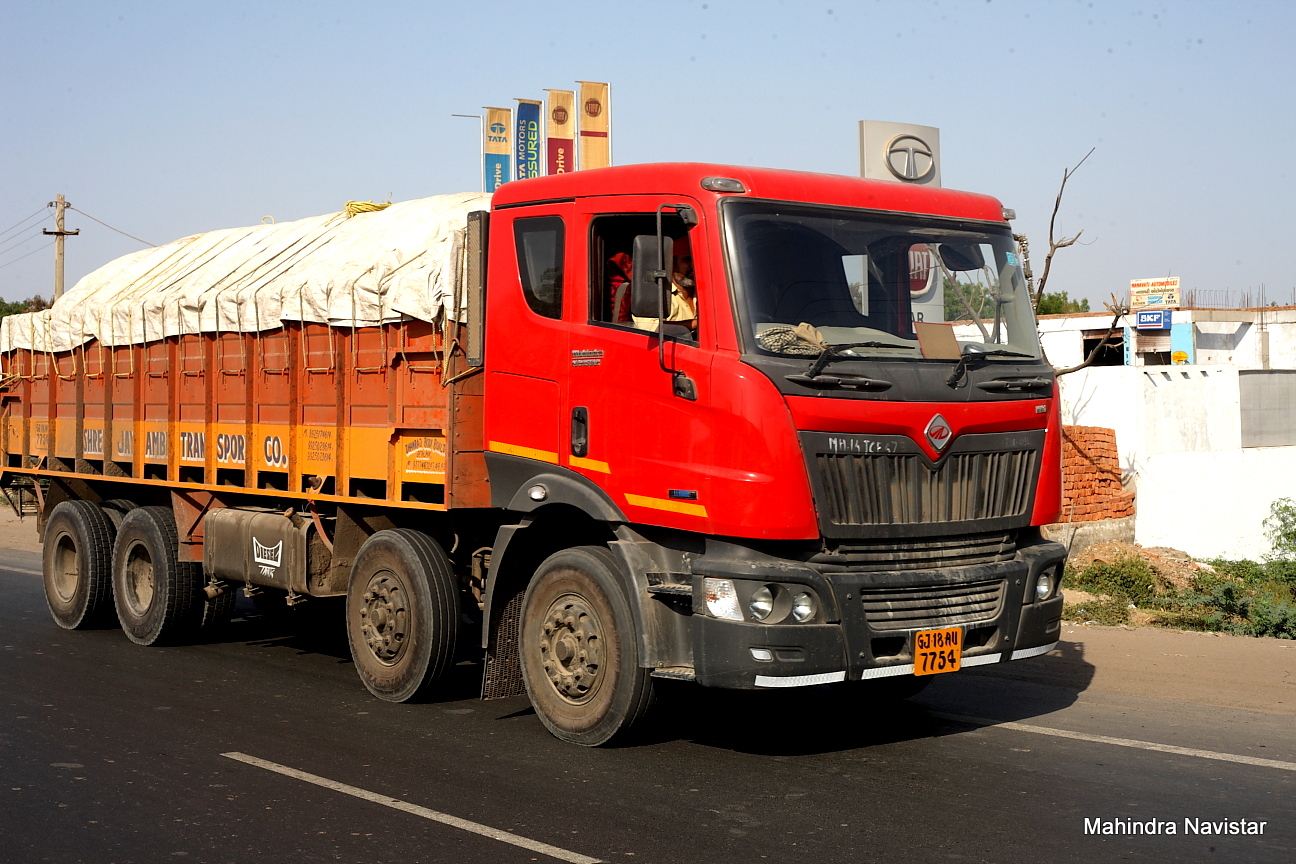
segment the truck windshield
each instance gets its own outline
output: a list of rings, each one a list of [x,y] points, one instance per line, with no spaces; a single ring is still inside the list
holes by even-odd
[[[926,328],[922,334],[926,356],[950,359],[969,346],[987,353],[989,359],[1011,360],[1039,356],[1038,338],[1029,295],[1009,228],[890,216],[873,212],[729,199],[724,208],[730,263],[744,317],[748,349],[767,354],[817,356],[827,345],[841,348],[839,356],[922,358],[916,324],[943,324],[950,328]]]

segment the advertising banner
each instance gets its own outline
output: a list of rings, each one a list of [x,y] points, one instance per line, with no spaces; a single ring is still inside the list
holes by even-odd
[[[1138,279],[1130,281],[1130,308],[1159,307],[1176,307],[1180,305],[1180,277],[1163,277],[1152,279]]]
[[[551,175],[570,172],[578,169],[574,157],[575,148],[574,131],[576,125],[575,110],[575,92],[567,90],[548,90],[547,143],[547,173]]]
[[[483,148],[484,146],[484,191],[491,194],[505,183],[511,180],[511,161],[512,157],[511,138],[511,109],[486,107]]]
[[[516,179],[527,179],[541,176],[540,138],[540,116],[542,105],[539,101],[519,99],[517,101],[515,132]]]
[[[1171,312],[1167,309],[1141,309],[1136,312],[1136,329],[1143,330],[1153,329],[1158,330],[1169,329],[1171,325]]]
[[[611,164],[609,99],[609,84],[596,82],[578,82],[580,86],[580,143],[579,160],[581,170],[607,167]]]

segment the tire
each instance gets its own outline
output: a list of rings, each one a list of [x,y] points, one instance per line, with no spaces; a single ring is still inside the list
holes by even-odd
[[[43,580],[47,605],[56,623],[64,629],[86,629],[111,623],[113,606],[111,568],[114,531],[112,523],[96,504],[81,500],[71,500],[56,504],[47,521],[43,547]]]
[[[147,506],[134,509],[125,514],[118,530],[113,553],[113,590],[118,619],[131,642],[146,646],[177,643],[196,634],[202,622],[205,602],[201,567],[193,562],[178,561],[178,536],[172,511],[167,507]]]
[[[203,597],[203,607],[202,616],[199,626],[199,631],[204,635],[217,632],[229,623],[234,613],[237,601],[237,588],[232,586],[223,593],[212,599],[207,599],[204,592]]]
[[[526,591],[521,612],[521,669],[528,696],[544,726],[559,740],[587,746],[606,745],[626,735],[652,705],[653,689],[649,670],[639,666],[639,649],[630,608],[621,587],[621,577],[611,553],[606,548],[589,546],[564,550],[549,557],[539,566]]]
[[[347,637],[356,670],[368,691],[384,701],[405,702],[423,698],[437,680],[453,666],[460,616],[457,585],[449,559],[439,545],[426,534],[405,528],[375,532],[360,548],[351,571],[346,606]]]
[[[110,521],[113,527],[114,535],[126,514],[132,510],[137,509],[139,505],[132,501],[125,499],[112,499],[101,501],[98,505]]]

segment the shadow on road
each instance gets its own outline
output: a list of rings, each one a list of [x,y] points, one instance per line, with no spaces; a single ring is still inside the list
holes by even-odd
[[[964,733],[967,727],[936,716],[932,712],[1006,720],[1027,720],[1068,708],[1092,682],[1094,667],[1085,661],[1081,644],[1062,642],[1050,655],[988,667],[979,667],[951,675],[935,676],[926,691],[910,700],[897,700],[875,692],[866,683],[790,689],[783,691],[719,691],[673,681],[657,681],[658,703],[644,733],[633,743],[644,745],[680,740],[757,755],[801,756]]]

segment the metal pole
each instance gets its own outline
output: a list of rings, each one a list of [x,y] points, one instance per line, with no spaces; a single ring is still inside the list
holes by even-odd
[[[485,159],[485,132],[484,115],[451,114],[452,117],[471,118],[479,119],[480,135],[481,163],[479,173],[481,180],[481,190],[484,194],[486,190]]]
[[[56,301],[64,292],[64,250],[65,237],[79,234],[79,229],[71,231],[65,231],[64,216],[67,205],[64,194],[58,194],[54,203],[56,227],[55,231],[43,230],[42,234],[55,236],[55,263],[54,284],[52,301]]]

